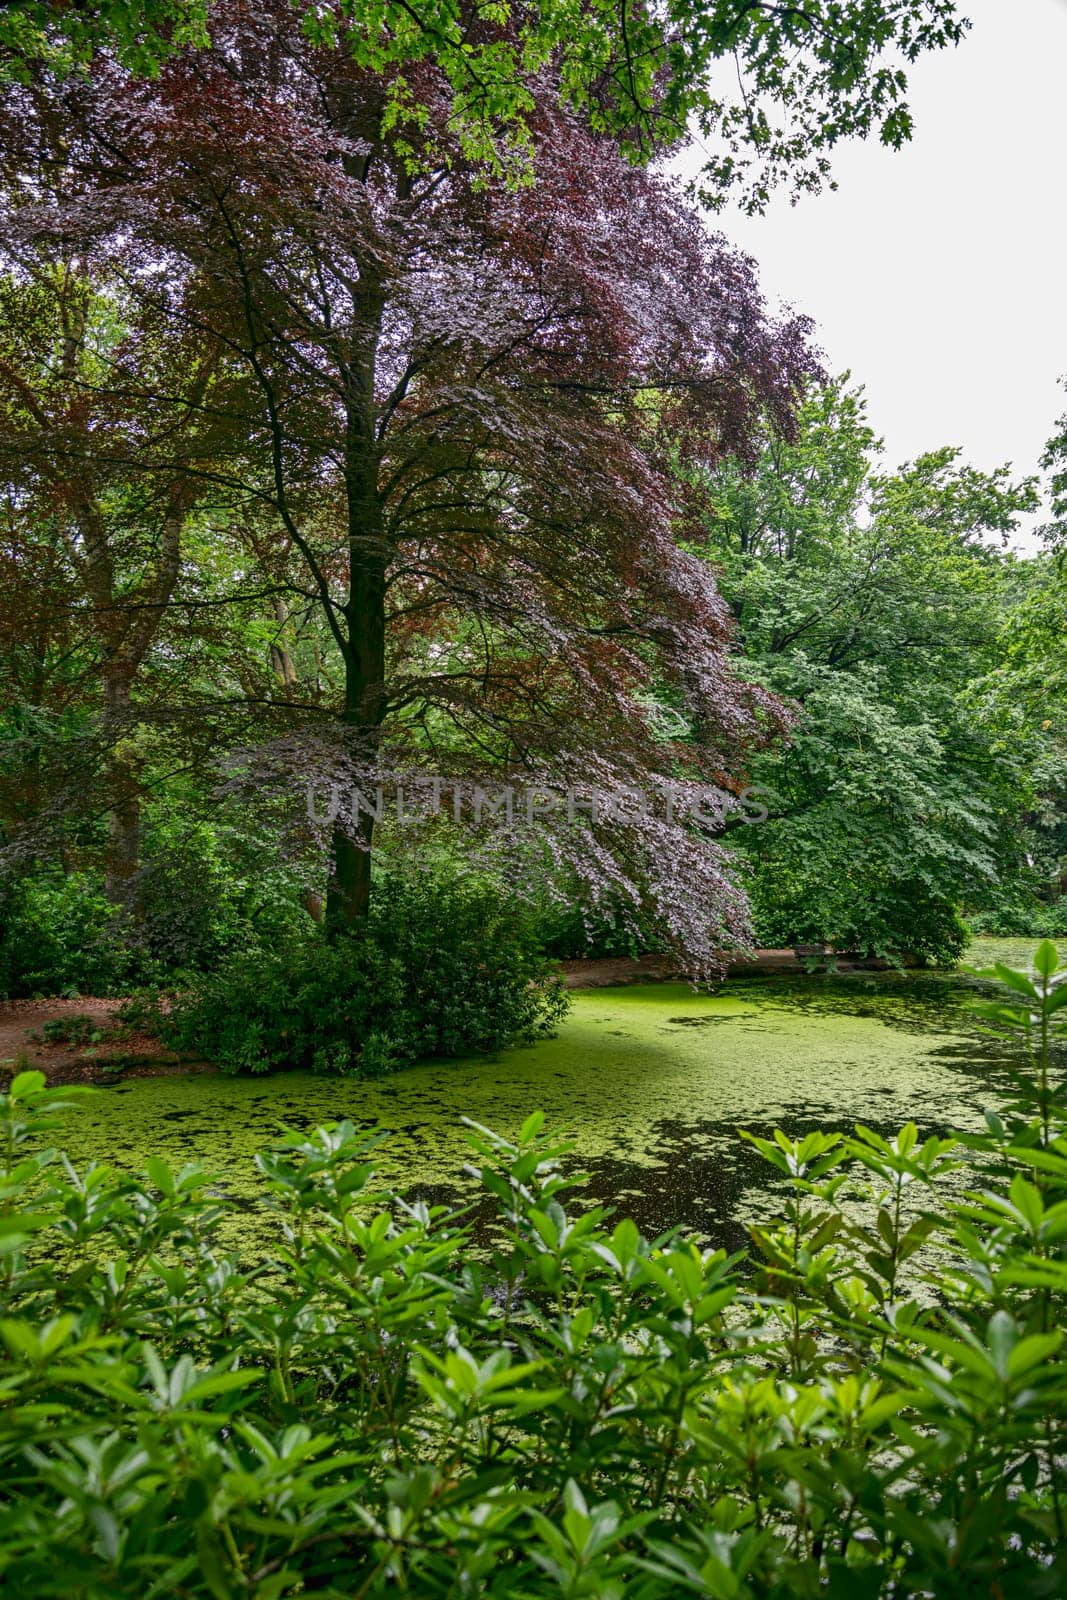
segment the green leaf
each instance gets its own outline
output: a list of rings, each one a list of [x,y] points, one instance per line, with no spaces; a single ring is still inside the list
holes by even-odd
[[[540,1134],[544,1125],[545,1116],[543,1111],[539,1110],[532,1113],[523,1123],[519,1135],[519,1143],[523,1145],[530,1143]]]
[[[175,1194],[175,1184],[174,1177],[168,1164],[157,1157],[149,1157],[146,1162],[146,1170],[150,1178],[157,1188],[168,1198],[173,1198]]]
[[[1056,946],[1051,940],[1045,939],[1038,944],[1031,962],[1035,970],[1041,977],[1047,980],[1059,969],[1060,963]]]
[[[1005,1380],[1009,1377],[1012,1354],[1019,1342],[1019,1331],[1014,1318],[1007,1312],[1002,1310],[994,1313],[988,1324],[987,1334],[989,1346],[998,1375]]]
[[[24,1100],[41,1092],[46,1086],[45,1074],[37,1070],[22,1071],[15,1075],[11,1082],[8,1092],[13,1101]]]
[[[998,980],[1007,987],[1033,1001],[1036,1006],[1040,1004],[1040,993],[1031,980],[1024,973],[995,962],[993,970]]]
[[[1044,1010],[1047,1015],[1057,1012],[1067,1004],[1067,983],[1061,979],[1046,997],[1044,1004]]]

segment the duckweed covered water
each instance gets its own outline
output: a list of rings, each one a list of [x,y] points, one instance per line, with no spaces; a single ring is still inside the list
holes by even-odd
[[[914,1119],[925,1132],[977,1125],[984,1106],[998,1099],[1009,1052],[982,1032],[966,1008],[974,987],[961,975],[891,974],[735,980],[715,995],[696,994],[683,983],[580,992],[557,1038],[488,1060],[424,1064],[378,1084],[292,1073],[258,1078],[195,1076],[122,1081],[102,1091],[69,1121],[62,1141],[76,1165],[95,1159],[136,1171],[154,1153],[176,1165],[200,1160],[241,1207],[233,1226],[246,1250],[254,1253],[261,1229],[252,1156],[285,1125],[302,1129],[340,1118],[390,1133],[378,1160],[382,1181],[428,1199],[455,1198],[468,1192],[463,1116],[513,1135],[532,1108],[544,1109],[550,1128],[573,1137],[591,1198],[620,1206],[652,1235],[681,1222],[733,1247],[740,1243],[739,1211],[750,1217],[775,1205],[766,1167],[737,1137],[737,1129],[801,1131],[813,1126],[849,1128],[858,1120],[884,1130]],[[1034,942],[1021,941],[1016,956],[1024,965]],[[992,958],[991,947],[970,952],[980,964]]]

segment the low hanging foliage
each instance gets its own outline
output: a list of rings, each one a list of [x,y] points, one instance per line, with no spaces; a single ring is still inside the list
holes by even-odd
[[[1067,1393],[1062,1324],[1067,1284],[1067,1109],[1053,1075],[1054,1037],[1067,1012],[1051,944],[1036,954],[1037,979],[997,967],[1008,998],[985,1005],[991,1025],[1022,1032],[1032,1067],[984,1135],[921,1141],[913,1124],[887,1139],[870,1130],[752,1140],[780,1176],[782,1219],[751,1229],[757,1267],[675,1235],[650,1243],[630,1221],[576,1205],[559,1167],[565,1151],[532,1115],[514,1143],[475,1127],[470,1142],[495,1218],[489,1248],[474,1251],[470,1215],[369,1194],[375,1143],[345,1122],[287,1138],[256,1159],[280,1240],[275,1256],[255,1266],[217,1253],[215,1228],[226,1207],[204,1171],[152,1161],[142,1180],[97,1167],[80,1175],[38,1148],[63,1100],[34,1073],[21,1074],[1,1101],[0,1581],[11,1596],[115,1597],[380,1596],[761,1597],[1056,1596],[1067,1581],[1063,1471]]]

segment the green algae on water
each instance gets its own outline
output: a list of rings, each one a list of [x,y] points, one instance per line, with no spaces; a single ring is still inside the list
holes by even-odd
[[[571,1137],[592,1198],[628,1210],[651,1235],[677,1223],[737,1238],[731,1219],[767,1175],[737,1138],[737,1128],[849,1127],[858,1120],[889,1129],[913,1119],[926,1131],[977,1124],[1003,1057],[965,1011],[966,985],[953,976],[861,975],[849,978],[741,979],[712,994],[697,993],[683,983],[578,992],[557,1037],[489,1059],[426,1063],[375,1083],[294,1072],[266,1077],[180,1076],[121,1081],[99,1092],[66,1126],[63,1142],[76,1166],[93,1159],[140,1171],[150,1154],[178,1166],[195,1159],[213,1173],[238,1210],[225,1227],[242,1252],[256,1253],[265,1226],[253,1158],[284,1126],[300,1129],[347,1118],[362,1128],[389,1133],[376,1158],[381,1184],[431,1199],[460,1197],[470,1192],[463,1117],[513,1135],[533,1108],[545,1110],[548,1128]]]

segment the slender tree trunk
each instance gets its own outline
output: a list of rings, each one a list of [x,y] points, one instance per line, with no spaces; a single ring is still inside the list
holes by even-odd
[[[381,556],[368,555],[353,561],[349,600],[345,610],[348,623],[349,649],[346,665],[343,721],[353,734],[353,748],[360,761],[371,764],[378,752],[384,704],[385,650],[385,564]],[[331,932],[350,930],[360,925],[368,915],[371,883],[371,858],[375,820],[370,810],[360,810],[358,817],[346,819],[347,828],[338,825],[333,838],[334,871],[327,892],[326,923]]]
[[[108,747],[106,778],[108,801],[108,839],[105,860],[105,895],[115,905],[136,916],[138,908],[138,877],[141,815],[140,792],[140,762],[129,744],[131,675],[123,665],[109,667],[104,680],[104,729]]]
[[[378,481],[378,451],[374,394],[375,362],[384,302],[380,293],[372,287],[365,292],[360,316],[363,359],[350,366],[345,460],[349,558],[349,591],[343,611],[347,641],[342,721],[352,734],[352,748],[361,763],[371,764],[377,756],[385,705],[386,574],[388,555]],[[368,916],[371,886],[371,857],[375,820],[370,812],[362,809],[357,817],[347,818],[348,830],[338,825],[333,836],[333,870],[327,893],[325,919],[328,932],[335,933],[357,929]]]
[[[275,600],[275,617],[278,627],[278,641],[270,645],[271,663],[281,682],[287,688],[295,686],[298,681],[298,675],[293,658],[283,642],[288,621],[288,612],[280,598]]]

